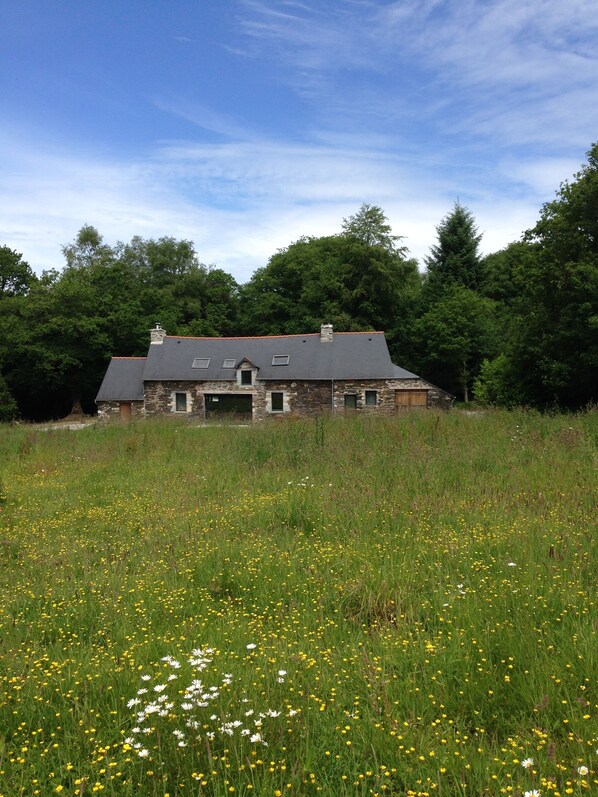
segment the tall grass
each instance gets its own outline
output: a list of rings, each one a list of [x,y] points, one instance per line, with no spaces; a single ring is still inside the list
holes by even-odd
[[[598,413],[563,416],[493,412],[475,416],[457,412],[388,419],[359,418],[262,424],[251,428],[197,427],[147,421],[128,427],[94,426],[79,432],[0,426],[0,795],[224,795],[414,795],[583,794],[598,790],[596,492]]]

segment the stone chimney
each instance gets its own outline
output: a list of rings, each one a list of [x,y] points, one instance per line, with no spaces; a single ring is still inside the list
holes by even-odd
[[[158,322],[155,327],[150,330],[150,343],[156,343],[161,344],[163,340],[166,335],[166,331],[162,328]]]
[[[321,332],[320,339],[321,343],[329,343],[333,342],[333,324],[321,324]]]

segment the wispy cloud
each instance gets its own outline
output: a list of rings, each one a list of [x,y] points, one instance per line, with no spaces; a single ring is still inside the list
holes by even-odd
[[[280,75],[298,92],[317,101],[320,116],[328,110],[328,119],[340,110],[357,117],[363,107],[385,109],[387,124],[405,117],[448,123],[452,130],[499,144],[506,140],[511,144],[543,143],[556,148],[559,134],[589,145],[598,121],[598,53],[595,47],[598,31],[598,21],[594,0],[544,0],[526,5],[517,0],[496,0],[490,4],[474,0],[401,0],[392,4],[340,2],[327,14],[314,4],[289,4],[281,0],[245,0],[243,29],[253,44],[261,44],[260,57],[281,59],[288,69]],[[347,84],[347,72],[361,70],[360,80]],[[416,70],[418,80],[411,86],[407,75]],[[575,113],[582,101],[584,114]],[[388,76],[380,87],[379,75]],[[529,111],[523,120],[522,106]]]
[[[482,232],[484,252],[501,248],[535,223],[540,205],[578,168],[598,129],[597,58],[593,45],[598,32],[593,0],[542,0],[526,6],[518,0],[399,0],[339,0],[333,4],[306,0],[237,0],[236,34],[218,43],[223,60],[198,89],[183,76],[156,86],[151,110],[171,139],[127,143],[126,153],[76,138],[52,146],[41,130],[5,126],[0,136],[0,241],[20,250],[36,269],[63,265],[60,249],[85,222],[97,226],[109,242],[167,235],[194,240],[200,259],[226,269],[243,282],[277,250],[303,235],[331,234],[364,202],[383,206],[395,231],[421,261],[435,239],[435,228],[457,197],[472,210]],[[242,85],[255,89],[263,104],[254,116],[252,97],[237,102],[239,69],[252,77]],[[211,80],[225,73],[226,100],[204,88]],[[195,30],[182,28],[185,58],[192,58]],[[276,80],[281,92],[270,106],[268,91]]]
[[[367,140],[352,137],[308,144],[262,139],[206,144],[191,142],[164,142],[150,157],[126,162],[92,159],[50,149],[43,144],[4,138],[2,150],[11,153],[14,169],[0,195],[1,240],[22,252],[36,268],[62,266],[61,245],[71,240],[83,223],[92,223],[112,243],[139,235],[152,238],[167,235],[193,240],[201,260],[227,269],[243,282],[277,250],[301,236],[338,233],[342,218],[355,212],[363,201],[383,206],[397,234],[404,235],[413,255],[423,259],[435,237],[435,227],[458,195],[472,209],[485,236],[484,247],[487,252],[505,245],[533,223],[539,206],[538,193],[545,187],[540,175],[550,173],[557,183],[569,174],[559,174],[559,169],[568,169],[570,162],[562,162],[553,170],[548,160],[536,169],[533,163],[518,176],[519,197],[507,199],[493,184],[491,176],[481,174],[475,192],[420,163],[399,156],[381,147],[378,151],[367,146]],[[511,180],[509,161],[502,166],[503,180]]]
[[[236,122],[228,115],[220,113],[204,104],[178,96],[173,96],[169,98],[158,97],[154,99],[155,106],[160,110],[189,122],[195,126],[228,138],[243,139],[248,138],[248,131],[246,126],[242,126]]]

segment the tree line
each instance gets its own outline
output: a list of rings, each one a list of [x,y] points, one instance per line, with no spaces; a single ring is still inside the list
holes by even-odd
[[[199,336],[291,334],[317,330],[321,323],[332,323],[337,331],[385,330],[394,361],[463,399],[504,406],[582,408],[597,399],[598,386],[598,147],[596,143],[573,181],[562,184],[554,199],[543,206],[536,226],[501,251],[482,257],[479,252],[480,236],[472,213],[458,202],[440,222],[422,273],[380,207],[365,204],[352,216],[343,220],[338,235],[302,238],[279,251],[242,286],[223,270],[200,262],[191,242],[167,237],[156,240],[137,238],[110,247],[93,226],[83,226],[73,242],[63,247],[65,267],[36,276],[19,252],[0,246],[0,420],[60,418],[73,410],[94,412],[94,398],[111,356],[145,356],[149,329],[158,321],[170,334]]]

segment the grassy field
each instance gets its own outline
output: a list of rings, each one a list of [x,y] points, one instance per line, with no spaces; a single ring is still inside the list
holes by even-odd
[[[252,428],[198,427],[146,422],[126,428],[94,426],[77,432],[0,426],[0,795],[223,795],[540,795],[598,794],[598,648],[596,500],[598,412],[567,416],[492,412],[474,416],[456,412],[387,419],[356,418],[262,424]]]

